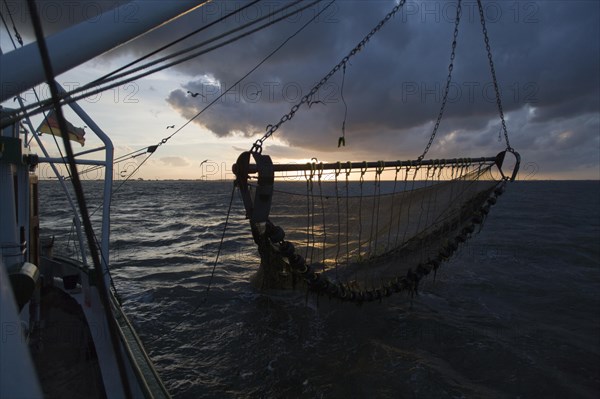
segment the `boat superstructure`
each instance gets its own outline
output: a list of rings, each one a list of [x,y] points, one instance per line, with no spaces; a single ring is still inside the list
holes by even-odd
[[[65,164],[65,158],[51,157],[38,135],[28,116],[4,124],[0,136],[0,232],[1,338],[0,397],[119,397],[135,397],[158,398],[170,397],[133,328],[110,288],[110,212],[113,177],[113,145],[110,138],[76,102],[70,102],[70,107],[101,142],[100,147],[75,153],[70,160],[83,167],[95,166],[103,169],[102,201],[100,223],[92,234],[96,245],[90,247],[82,221],[83,212],[69,181],[61,175],[57,166]],[[52,65],[56,74],[66,71],[199,6],[204,1],[178,1],[147,4],[136,2],[139,13],[134,24],[108,18],[100,19],[105,25],[82,23],[45,39]],[[52,237],[40,238],[39,194],[38,165],[46,163],[52,169],[70,206],[73,225],[77,237],[75,254],[66,255],[55,252]],[[32,43],[0,56],[1,102],[15,97],[15,104],[24,105],[18,94],[46,80],[42,57],[36,43]],[[97,251],[100,261],[97,265],[89,259],[91,251]],[[13,109],[2,108],[2,117],[15,114]],[[42,153],[31,151],[33,141]],[[106,33],[98,36],[98,29]]]

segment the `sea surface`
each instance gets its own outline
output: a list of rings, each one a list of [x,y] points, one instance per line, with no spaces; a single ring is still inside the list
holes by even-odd
[[[232,192],[232,182],[176,181],[131,181],[116,190],[112,204],[111,259],[114,284],[155,365],[174,398],[600,398],[600,181],[524,181],[512,183],[487,218],[483,230],[461,247],[457,254],[440,268],[435,279],[427,276],[418,295],[396,294],[382,301],[357,305],[309,295],[301,291],[260,291],[250,283],[259,261],[239,196],[235,194],[220,256],[215,264]],[[68,204],[59,197],[59,183],[43,181],[40,186],[42,235],[55,235],[58,248],[70,239],[71,220],[60,221]],[[99,204],[99,182],[86,181],[84,186],[91,210]]]

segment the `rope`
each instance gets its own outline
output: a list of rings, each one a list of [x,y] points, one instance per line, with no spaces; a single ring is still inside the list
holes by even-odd
[[[402,243],[406,243],[406,237],[408,232],[408,228],[410,223],[410,211],[413,197],[409,195],[409,198],[407,210],[407,214],[406,227],[403,234]],[[420,168],[420,165],[417,165],[414,171],[410,191],[411,192],[414,190],[415,182],[417,174]]]
[[[427,201],[427,208],[425,212],[425,226],[430,226],[430,219],[429,221],[432,205],[436,207],[437,202],[438,190],[434,190],[433,201]],[[439,165],[434,163],[433,165],[428,167],[427,174],[429,174],[429,170],[432,169],[431,174],[431,181],[430,188],[437,184],[439,180],[436,182],[435,178],[436,170]],[[422,262],[424,257],[425,245],[422,245],[421,256],[420,262]],[[439,178],[439,173],[438,176]]]
[[[402,165],[400,162],[400,166],[395,167],[395,173],[393,190],[392,194],[395,195],[397,186],[398,176],[399,171],[401,170]],[[391,238],[392,228],[388,229],[388,238],[386,247],[386,251],[390,248],[390,244]],[[392,201],[390,205],[390,216],[393,221],[394,213],[394,207],[395,201]]]
[[[304,258],[296,253],[293,244],[284,240],[275,243],[270,256],[279,256],[287,258],[292,272],[302,278],[307,285],[309,291],[314,292],[318,295],[326,295],[330,298],[361,304],[365,302],[379,301],[395,293],[408,292],[414,295],[417,291],[419,282],[432,271],[436,271],[442,261],[448,260],[459,247],[471,234],[475,230],[474,226],[483,224],[483,219],[477,216],[479,213],[485,214],[489,213],[489,208],[497,202],[497,198],[502,194],[506,181],[502,180],[490,189],[482,193],[482,197],[477,199],[478,210],[471,214],[470,224],[462,230],[453,238],[449,240],[439,250],[438,254],[424,263],[420,263],[413,269],[409,269],[406,275],[393,277],[381,281],[380,285],[374,288],[360,289],[351,284],[331,281],[326,275],[314,271]],[[272,225],[266,231],[275,231],[282,228]],[[264,240],[270,239],[269,235],[265,235]],[[436,236],[436,230],[431,233]],[[468,203],[465,210],[469,209]],[[440,231],[444,231],[443,227]]]
[[[316,245],[315,222],[315,210],[314,187],[314,176],[316,171],[315,168],[315,164],[311,163],[310,187],[311,211],[311,234],[312,240],[311,251],[311,255],[310,257],[311,261],[314,261],[314,252]]]
[[[359,224],[358,243],[358,250],[357,255],[359,261],[361,258],[361,249],[362,241],[361,243],[362,227],[362,209],[363,191],[364,175],[366,172],[366,166],[362,168],[361,169],[360,181],[359,185],[360,189],[359,208],[359,213],[358,220]]]
[[[402,191],[402,197],[400,201],[400,208],[398,216],[398,223],[396,231],[395,245],[397,248],[398,244],[399,234],[401,229],[400,228],[402,212],[402,205],[407,191],[406,191],[408,183],[408,175],[412,165],[408,163],[407,167],[408,166],[405,172],[404,183]]]
[[[306,189],[307,209],[307,213],[306,211],[307,216],[306,237],[306,248],[305,257],[308,258],[308,253],[310,246],[310,231],[311,221],[310,223],[311,211],[310,202],[311,194],[310,196],[311,190],[312,168],[310,177],[305,169],[304,174],[306,181]]]
[[[376,207],[374,206],[377,199],[377,180],[378,174],[376,170],[375,174],[375,178],[373,180],[373,193],[372,197],[373,201],[373,205],[371,208],[371,219],[368,243],[367,252],[367,258],[371,257],[371,253],[373,241],[373,233],[375,226],[373,222],[375,218]]]
[[[136,158],[148,152],[154,152],[149,150],[152,146],[150,147],[144,147],[140,149],[131,152],[118,157],[113,160],[113,165]],[[79,174],[83,175],[105,167],[102,165],[93,165],[82,170]]]
[[[384,170],[385,166],[385,162],[380,160],[380,165],[376,171],[376,180],[375,178],[377,189],[377,194],[376,198],[377,202],[377,210],[375,222],[375,251],[377,251],[378,240],[379,236],[379,216],[380,212],[381,194],[381,175]]]
[[[191,312],[188,312],[188,314],[192,314],[196,312],[203,304],[207,302],[209,293],[214,277],[215,271],[217,266],[224,242],[225,235],[227,230],[232,207],[233,201],[235,195],[236,189],[235,183],[234,183],[230,199],[225,221],[224,226],[216,256],[214,261],[208,283],[206,287],[205,294],[204,298],[200,302]],[[153,343],[163,338],[167,335],[172,333],[188,319],[187,317],[183,317],[180,321],[173,326],[169,331],[162,334],[154,339],[149,342]]]
[[[341,164],[342,163],[338,162],[338,166],[335,171],[335,195],[336,199],[337,221],[337,249],[335,257],[335,262],[336,274],[337,272],[337,267],[339,262],[339,258],[341,249],[341,220],[339,187],[339,183],[338,179],[341,172]]]
[[[349,223],[350,225],[349,218],[349,176],[352,170],[352,166],[349,161],[346,166],[345,178],[346,204],[346,261],[347,265],[350,263],[349,248]]]
[[[277,14],[289,8],[294,5],[304,0],[297,0],[263,16],[236,28],[192,46],[188,48],[160,58],[124,73],[114,75],[111,77],[105,77],[99,84],[104,84],[148,68],[155,65],[211,43],[256,24]],[[197,52],[173,62],[151,70],[151,74],[204,54],[241,39],[268,27],[305,9],[322,0],[318,0],[293,12],[273,20],[254,29],[243,33],[224,42],[204,50]],[[93,87],[95,82],[93,82],[88,85],[75,89],[76,93],[88,90]],[[119,82],[119,86],[129,81]],[[145,77],[146,73],[139,76]],[[236,13],[241,11],[237,9]]]
[[[324,164],[320,163],[320,168],[318,172],[318,184],[320,201],[322,218],[323,228],[323,239],[322,250],[323,270],[325,267],[325,253],[327,237],[326,223],[324,202],[323,200],[322,185],[323,165]]]
[[[235,184],[234,184],[230,198],[229,204],[224,225],[223,233],[222,233],[219,245],[213,266],[211,272],[210,278],[206,288],[206,295],[204,300],[201,304],[207,301],[209,291],[211,287],[213,280],[215,272],[216,266],[217,266],[222,249],[226,232],[227,230],[229,220],[236,188]],[[194,313],[198,309],[200,305],[199,305],[194,309]]]
[[[446,165],[442,162],[446,162],[443,160],[437,165],[438,167],[438,173],[436,181],[437,183],[435,184],[439,184],[441,180],[441,177],[442,171],[445,166]],[[433,207],[433,211],[434,215],[435,215],[437,211],[438,201],[438,193],[436,190],[434,197]],[[451,184],[452,187],[455,184]]]
[[[448,259],[476,230],[476,224],[481,227],[490,208],[496,201],[506,180],[494,181],[489,174],[492,167],[501,168],[497,157],[471,159],[434,160],[387,163],[396,169],[394,195],[383,194],[381,179],[385,170],[384,162],[369,163],[369,169],[376,168],[374,190],[365,196],[364,180],[367,170],[367,162],[360,168],[359,185],[352,198],[352,212],[346,207],[346,264],[340,259],[342,210],[339,186],[335,187],[336,199],[325,195],[320,186],[321,213],[337,212],[338,235],[322,241],[326,255],[317,253],[311,254],[311,259],[298,255],[292,243],[285,240],[286,232],[274,223],[280,215],[291,227],[289,240],[303,241],[297,234],[304,229],[308,237],[313,237],[313,249],[320,250],[314,240],[321,221],[316,214],[316,193],[309,186],[316,173],[321,174],[321,164],[315,161],[305,166],[307,201],[306,205],[308,226],[302,227],[303,219],[295,224],[289,217],[297,212],[288,205],[265,222],[264,230],[252,224],[255,241],[260,247],[262,277],[271,272],[275,285],[270,288],[281,288],[282,275],[278,274],[282,269],[300,277],[307,285],[309,291],[359,303],[381,299],[395,292],[406,291],[416,295],[420,279],[432,271],[436,272],[441,262]],[[387,229],[396,224],[404,230],[405,238],[396,248],[390,248],[382,242],[382,248],[378,248],[379,239],[388,233],[388,241],[392,240]],[[350,219],[360,226],[362,217],[371,217],[372,235],[367,238],[371,249],[363,253],[362,233],[360,227],[348,233]],[[400,209],[384,220],[380,214],[389,210],[392,202],[400,203],[403,199]],[[405,188],[411,184],[410,190],[398,191],[401,169],[407,170],[403,177]],[[349,180],[350,168],[346,167],[346,204],[350,199]],[[338,185],[342,164],[335,163],[332,170]],[[331,231],[335,220],[332,214],[322,229]],[[444,182],[442,176],[444,170],[449,170],[449,177],[457,179],[452,183]],[[298,280],[291,275],[286,282],[293,284]],[[280,192],[284,195],[295,196],[300,194]],[[440,208],[442,199],[448,206]],[[424,181],[424,185],[417,183],[417,178]],[[296,201],[290,198],[289,205]],[[411,206],[414,210],[404,211]],[[319,176],[322,186],[323,176]],[[400,222],[406,222],[406,228]],[[372,202],[365,203],[365,198]]]
[[[342,135],[338,140],[338,148],[341,146],[345,146],[345,129],[347,117],[348,110],[348,106],[345,99],[344,94],[344,87],[346,71],[346,64],[343,65],[343,70],[341,86],[340,91],[341,99],[343,103],[344,107],[344,116],[342,126]]]

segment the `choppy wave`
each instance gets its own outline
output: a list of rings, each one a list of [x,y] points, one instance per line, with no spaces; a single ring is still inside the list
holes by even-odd
[[[493,209],[482,232],[463,247],[459,254],[441,268],[435,279],[429,278],[415,299],[404,295],[359,307],[289,291],[259,292],[249,283],[259,261],[239,199],[234,204],[219,263],[213,268],[225,221],[232,183],[188,182],[130,182],[114,195],[111,238],[113,278],[127,310],[174,398],[297,397],[301,398],[432,397],[598,397],[600,390],[600,209],[600,182],[516,182]],[[57,183],[41,182],[42,233],[68,239],[71,221],[60,221],[65,204],[58,196]],[[86,182],[92,204],[99,204],[98,183]]]

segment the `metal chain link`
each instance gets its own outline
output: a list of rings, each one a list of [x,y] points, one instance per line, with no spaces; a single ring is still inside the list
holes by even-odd
[[[510,145],[509,140],[501,99],[498,82],[496,76],[495,69],[492,57],[491,48],[489,43],[489,39],[485,22],[484,10],[482,5],[481,0],[477,0],[484,39],[485,44],[493,82],[498,110],[501,120],[502,128],[507,147],[507,150],[512,152],[514,151]]]
[[[287,114],[283,115],[279,121],[275,124],[267,126],[266,132],[263,137],[255,141],[251,149],[252,152],[261,152],[263,142],[273,135],[274,132],[278,130],[281,125],[292,119],[302,104],[308,103],[311,99],[326,82],[336,73],[347,64],[350,58],[360,52],[373,35],[379,31],[397,12],[404,4],[407,0],[401,0],[355,47],[312,88],[308,94],[302,97],[299,103],[295,104]]]
[[[434,140],[443,117],[450,87],[452,76],[453,66],[457,42],[458,32],[462,9],[461,8],[461,0],[458,0],[453,37],[450,60],[448,68],[448,73],[444,92],[442,102],[438,116],[429,140],[422,154],[418,158],[419,162],[423,159],[429,150]]]

